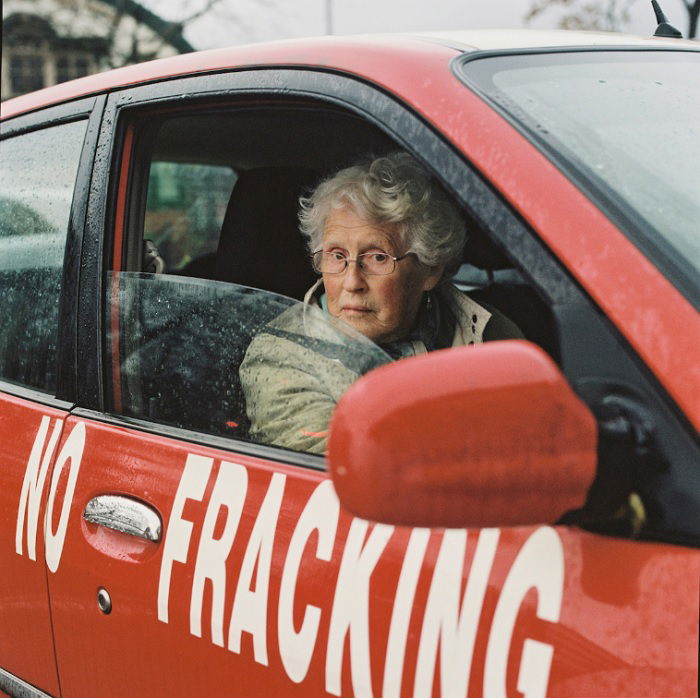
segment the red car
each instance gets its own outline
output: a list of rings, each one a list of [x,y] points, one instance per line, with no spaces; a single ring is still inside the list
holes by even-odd
[[[0,163],[0,689],[12,696],[443,696],[447,697],[694,696],[698,686],[698,621],[700,590],[700,284],[700,137],[700,44],[680,40],[612,35],[457,33],[417,37],[322,38],[191,54],[83,78],[3,103]],[[237,369],[254,332],[300,298],[314,276],[297,230],[297,197],[312,181],[366,153],[382,153],[405,148],[438,179],[464,211],[471,237],[456,284],[508,313],[527,337],[404,359],[369,372],[349,389],[335,410],[326,457],[256,443],[250,436]]]

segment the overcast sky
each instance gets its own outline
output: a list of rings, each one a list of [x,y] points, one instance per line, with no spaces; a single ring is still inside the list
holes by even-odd
[[[329,25],[335,35],[372,32],[525,27],[524,17],[536,0],[389,0],[220,0],[217,6],[185,31],[185,36],[195,48],[201,49],[283,38],[327,34]],[[656,27],[650,0],[617,0],[618,7],[630,3],[631,21],[624,30],[650,36]],[[207,0],[142,0],[143,4],[166,19],[179,19],[178,12],[190,12]],[[682,0],[660,0],[670,22],[686,33],[687,29],[687,14],[682,5]],[[535,28],[556,28],[561,11],[550,10],[528,26]],[[587,0],[580,0],[577,4],[582,7]]]

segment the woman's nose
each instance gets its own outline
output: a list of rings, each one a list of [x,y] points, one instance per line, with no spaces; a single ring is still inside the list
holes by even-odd
[[[366,280],[357,261],[355,260],[350,260],[348,265],[343,274],[343,287],[345,290],[352,291],[360,290],[366,287]]]

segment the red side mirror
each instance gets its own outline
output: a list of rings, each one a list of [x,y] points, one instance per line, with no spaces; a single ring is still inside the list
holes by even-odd
[[[333,481],[342,504],[355,515],[371,520],[403,525],[449,527],[479,527],[552,523],[567,511],[582,506],[595,474],[597,430],[592,413],[574,393],[552,359],[542,349],[526,341],[506,341],[440,351],[384,366],[363,377],[348,390],[337,406],[331,425],[328,456]]]

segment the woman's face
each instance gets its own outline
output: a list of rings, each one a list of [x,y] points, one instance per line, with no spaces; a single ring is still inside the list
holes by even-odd
[[[436,285],[442,274],[442,268],[429,268],[419,263],[414,254],[396,263],[395,271],[387,275],[365,275],[356,263],[351,262],[345,271],[339,274],[323,274],[328,310],[331,315],[341,319],[375,342],[384,343],[401,339],[409,333],[416,319],[423,293]],[[391,229],[377,225],[358,215],[351,208],[333,209],[328,217],[324,228],[322,249],[326,252],[338,251],[352,259],[363,253],[382,252],[397,257],[404,255],[406,250],[399,248],[399,240]]]

